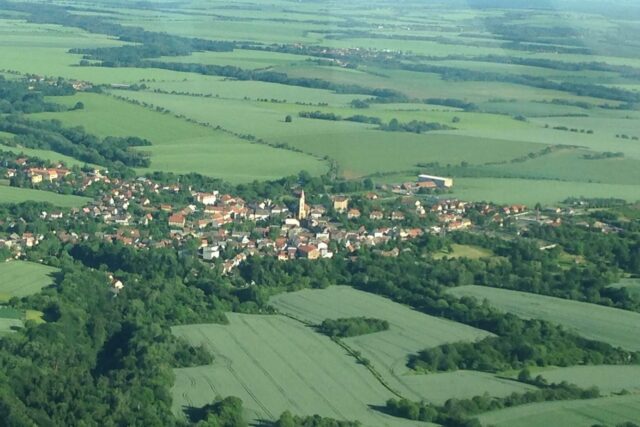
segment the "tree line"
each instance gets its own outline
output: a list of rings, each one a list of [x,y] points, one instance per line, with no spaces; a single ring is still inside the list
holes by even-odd
[[[60,79],[54,82],[42,82],[38,80],[33,82],[29,82],[25,79],[15,80],[8,80],[0,75],[0,113],[6,114],[51,112],[68,111],[67,107],[51,102],[45,101],[45,96],[61,96],[72,95],[76,92],[70,84]],[[76,108],[80,108],[80,105],[76,104]]]
[[[326,319],[317,327],[318,331],[332,337],[344,338],[368,334],[390,329],[388,321],[380,319],[363,317],[354,317],[352,318]]]
[[[344,118],[331,112],[313,111],[304,111],[299,113],[299,117],[305,118],[334,121],[349,121],[361,123],[376,124],[379,130],[394,132],[404,132],[419,133],[431,131],[448,130],[456,129],[440,123],[414,120],[407,122],[400,122],[395,118],[391,119],[388,123],[384,123],[380,118],[371,116],[355,115]]]
[[[8,132],[16,135],[11,141],[5,142],[10,145],[31,148],[49,150],[72,157],[81,161],[106,166],[123,165],[129,167],[149,167],[151,162],[149,153],[131,148],[151,145],[150,141],[135,136],[125,137],[111,137],[101,138],[88,133],[81,127],[68,128],[63,126],[61,122],[56,120],[31,120],[22,116],[13,115],[0,118],[0,131]]]

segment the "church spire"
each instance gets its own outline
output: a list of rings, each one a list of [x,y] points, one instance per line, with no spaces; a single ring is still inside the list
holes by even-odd
[[[300,195],[298,210],[298,219],[301,220],[305,219],[307,215],[307,211],[304,190],[303,189]]]

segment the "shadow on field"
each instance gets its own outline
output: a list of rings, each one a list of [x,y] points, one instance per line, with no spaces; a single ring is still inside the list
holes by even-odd
[[[275,426],[275,422],[268,420],[261,419],[251,423],[249,425],[253,427],[271,427]]]
[[[190,422],[195,423],[204,420],[206,413],[202,407],[198,407],[188,406],[183,406],[183,411],[187,417]]]
[[[390,416],[396,416],[390,412],[387,408],[386,406],[380,405],[373,405],[372,404],[368,405],[368,407],[373,410]]]

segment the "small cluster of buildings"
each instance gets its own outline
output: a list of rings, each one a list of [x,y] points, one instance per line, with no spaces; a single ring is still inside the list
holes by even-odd
[[[24,253],[26,249],[36,246],[44,239],[44,235],[39,235],[28,232],[25,232],[20,234],[14,233],[11,234],[5,238],[0,238],[0,249],[4,248],[9,250],[12,258],[20,258]]]
[[[423,174],[419,174],[416,181],[408,181],[401,184],[392,185],[391,188],[394,193],[399,194],[416,194],[425,191],[431,192],[436,190],[445,191],[450,189],[454,186],[452,178]]]
[[[32,168],[28,169],[28,175],[33,185],[43,182],[52,182],[58,179],[66,176],[70,174],[70,170],[61,167],[44,169],[36,168]]]

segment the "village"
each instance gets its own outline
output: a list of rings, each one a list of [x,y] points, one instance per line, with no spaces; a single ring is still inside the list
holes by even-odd
[[[364,247],[372,248],[384,256],[398,256],[399,252],[394,242],[417,238],[426,233],[439,235],[462,230],[475,231],[511,228],[516,232],[529,223],[561,224],[563,216],[576,214],[572,208],[551,208],[531,210],[523,205],[500,206],[486,203],[470,203],[446,197],[429,197],[427,202],[414,190],[422,188],[452,187],[453,180],[421,174],[415,182],[347,195],[339,194],[322,194],[325,203],[311,203],[303,188],[293,188],[285,203],[268,199],[247,201],[238,196],[216,190],[205,191],[177,182],[161,183],[147,177],[120,178],[111,176],[108,171],[70,169],[61,164],[49,165],[25,156],[5,156],[0,172],[4,178],[33,187],[53,191],[73,187],[77,195],[93,195],[93,200],[78,209],[41,211],[41,220],[53,223],[51,230],[62,243],[74,243],[96,238],[137,248],[174,248],[179,251],[194,251],[203,262],[210,263],[227,275],[250,256],[270,256],[284,262],[298,258],[313,260],[332,257],[339,253],[353,253]],[[12,258],[20,258],[28,248],[38,245],[46,235],[27,231],[0,237],[0,248],[9,249]],[[89,221],[102,225],[93,233],[77,229],[76,225]]]

